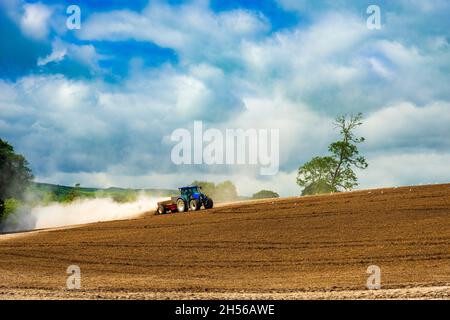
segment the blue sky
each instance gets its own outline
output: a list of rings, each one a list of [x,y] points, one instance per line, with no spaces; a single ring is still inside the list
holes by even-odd
[[[66,25],[68,1],[42,1],[0,0],[0,136],[10,142],[29,159],[37,180],[71,185],[78,182],[85,186],[172,187],[197,179],[219,182],[229,178],[236,183],[241,194],[251,194],[263,188],[273,189],[283,195],[298,194],[295,177],[298,166],[316,155],[325,155],[329,143],[338,137],[331,124],[336,115],[363,111],[366,120],[358,132],[367,138],[361,150],[369,162],[369,169],[359,173],[361,188],[442,182],[450,182],[450,19],[450,2],[444,0],[354,1],[307,1],[303,0],[233,1],[76,1],[81,10],[81,30],[68,30]],[[257,169],[235,166],[174,166],[170,160],[170,133],[177,128],[191,128],[194,120],[201,120],[210,128],[280,128],[280,173],[271,177],[261,177]],[[367,6],[375,3],[381,8],[382,30],[369,30],[366,26]]]

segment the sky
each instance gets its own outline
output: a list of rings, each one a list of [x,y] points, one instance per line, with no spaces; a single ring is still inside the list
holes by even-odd
[[[369,164],[366,170],[358,172],[360,188],[366,188],[450,182],[450,0],[350,1],[329,0],[319,1],[291,0],[256,1],[180,0],[165,1],[79,0],[81,29],[70,29],[66,26],[68,1],[42,1],[0,0],[0,137],[11,143],[29,162],[37,181],[60,184],[98,187],[173,188],[199,180],[218,182],[232,179],[241,195],[250,195],[262,189],[274,190],[283,196],[300,194],[296,179],[298,167],[313,157],[326,155],[328,144],[339,138],[332,121],[337,115],[363,112],[364,122],[357,133],[367,139],[359,148]],[[196,120],[208,128],[279,129],[279,172],[272,176],[262,176],[257,167],[236,165],[175,165],[170,157],[174,144],[170,139],[172,132],[179,128],[191,128]],[[381,29],[368,29],[367,6],[377,4],[381,13]]]

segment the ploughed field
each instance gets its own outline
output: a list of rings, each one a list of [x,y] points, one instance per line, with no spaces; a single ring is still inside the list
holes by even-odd
[[[261,299],[337,298],[450,298],[450,185],[424,186],[369,190],[329,195],[243,202],[226,205],[209,210],[156,216],[148,213],[137,219],[97,223],[70,228],[0,236],[0,298],[148,298],[153,299],[226,298]],[[78,265],[81,270],[81,290],[68,290],[66,286],[68,265]],[[372,264],[381,268],[381,290],[367,290],[367,269]]]

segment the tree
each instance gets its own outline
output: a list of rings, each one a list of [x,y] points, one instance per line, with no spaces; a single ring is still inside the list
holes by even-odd
[[[357,115],[351,115],[350,117],[340,116],[336,119],[335,125],[340,131],[342,138],[342,140],[334,142],[329,146],[329,150],[337,160],[337,164],[331,180],[331,185],[333,186],[340,187],[346,190],[350,190],[354,187],[358,185],[356,175],[352,169],[354,167],[361,169],[366,169],[368,165],[364,157],[359,155],[359,152],[356,144],[366,141],[364,137],[355,138],[354,131],[358,126],[362,125],[362,113],[358,113]]]
[[[362,113],[354,115],[337,117],[335,123],[335,127],[340,130],[341,140],[331,143],[328,149],[331,155],[323,157],[316,157],[299,168],[297,178],[297,184],[303,188],[302,195],[335,192],[342,190],[350,190],[358,185],[357,178],[353,168],[365,169],[368,165],[364,157],[360,156],[356,145],[365,141],[363,137],[356,137],[354,133],[355,129],[362,124]]]
[[[0,218],[3,216],[5,207],[5,199],[21,199],[23,196],[25,191],[33,177],[27,161],[23,156],[15,153],[13,147],[7,142],[1,139],[0,140]]]
[[[238,198],[237,191],[235,185],[230,181],[228,180],[223,182],[216,185],[216,192],[215,196],[218,200],[225,201],[234,200]]]
[[[332,157],[329,156],[325,157],[315,157],[310,161],[305,164],[299,168],[297,179],[297,184],[303,187],[302,195],[318,194],[323,193],[336,192],[337,188],[331,184],[332,178],[334,174],[335,170],[337,166],[337,161]]]
[[[273,191],[267,190],[260,190],[260,191],[254,194],[253,194],[252,198],[255,199],[276,198],[280,197],[279,196],[279,194]]]
[[[63,197],[62,202],[71,202],[81,197],[80,184],[81,183],[76,183],[73,188],[71,188],[69,192]]]
[[[214,183],[202,181],[195,181],[190,185],[197,185],[202,188],[202,192],[215,200],[222,201],[234,200],[238,198],[238,197],[235,185],[230,181],[225,181],[216,185]]]
[[[213,197],[214,196],[216,187],[214,183],[202,181],[195,181],[190,185],[197,185],[201,187],[202,188],[202,192],[211,197]]]

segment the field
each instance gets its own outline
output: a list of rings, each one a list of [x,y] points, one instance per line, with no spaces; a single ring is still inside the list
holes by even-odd
[[[158,216],[148,213],[137,219],[98,223],[68,228],[0,236],[0,299],[30,298],[51,299],[65,298],[172,299],[211,298],[275,299],[332,298],[450,298],[450,185],[425,186],[370,190],[330,195],[251,201],[224,205],[211,210]],[[78,265],[81,269],[81,290],[66,290],[66,270],[69,265]],[[370,264],[381,267],[381,290],[366,290],[367,268]]]

